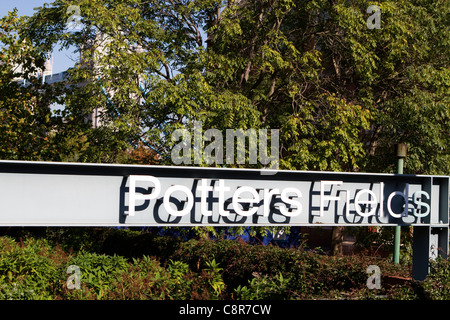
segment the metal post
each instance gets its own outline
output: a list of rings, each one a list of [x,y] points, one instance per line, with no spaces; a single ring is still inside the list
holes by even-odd
[[[406,158],[407,147],[406,144],[401,143],[396,145],[396,153],[398,161],[397,162],[397,174],[403,174],[404,159]],[[399,264],[400,252],[400,244],[401,230],[401,226],[396,226],[395,228],[394,241],[394,249],[393,258],[394,264]]]

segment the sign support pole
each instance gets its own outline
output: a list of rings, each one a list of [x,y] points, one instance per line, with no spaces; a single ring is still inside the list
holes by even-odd
[[[440,203],[436,204],[431,203],[431,209],[439,212],[439,216],[434,218],[426,217],[425,219],[429,221],[431,225],[425,226],[413,226],[413,247],[412,278],[417,281],[424,281],[430,271],[430,261],[434,260],[440,257],[448,260],[449,246],[449,225],[434,225],[438,223],[443,222],[447,223],[449,219],[449,192],[450,186],[448,181],[443,181],[438,177],[435,178],[430,178],[430,182],[425,186],[425,190],[430,193],[430,197],[434,197],[438,196],[433,191],[433,186],[440,185],[439,192]]]
[[[398,160],[397,163],[397,174],[403,174],[404,159],[406,158],[406,154],[407,148],[406,144],[398,144],[396,148],[396,152]],[[401,226],[396,226],[395,228],[394,241],[394,249],[393,258],[394,264],[399,264],[400,252]]]

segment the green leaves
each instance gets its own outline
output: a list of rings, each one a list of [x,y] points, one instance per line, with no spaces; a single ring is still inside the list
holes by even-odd
[[[50,132],[57,121],[52,115],[49,106],[56,101],[56,97],[60,91],[59,86],[51,87],[42,84],[40,79],[35,76],[43,69],[45,54],[39,48],[33,47],[30,40],[23,36],[23,28],[26,18],[17,16],[17,10],[0,19],[0,135],[1,140],[0,149],[0,158],[5,159],[36,160],[52,159],[55,146]],[[20,79],[24,85],[19,84]]]
[[[316,108],[311,104],[305,103],[296,115],[288,116],[282,131],[288,133],[282,138],[296,141],[287,148],[287,152],[292,155],[289,160],[283,159],[283,164],[289,167],[294,166],[300,169],[335,171],[349,171],[356,170],[365,154],[364,145],[360,139],[360,132],[365,129],[369,129],[369,125],[371,118],[371,111],[350,103],[333,95],[329,96],[323,95],[317,102]]]
[[[392,143],[400,141],[410,144],[405,170],[414,173],[450,173],[448,165],[448,97],[450,78],[447,66],[449,54],[448,8],[442,0],[437,7],[434,1],[322,1],[261,0],[242,2],[212,0],[142,1],[138,0],[118,1],[79,1],[83,30],[69,33],[65,26],[69,1],[55,0],[51,5],[42,7],[31,17],[25,18],[12,14],[1,20],[2,61],[9,63],[0,66],[1,89],[0,116],[4,124],[0,131],[6,142],[0,148],[2,158],[108,162],[134,162],[133,150],[146,146],[161,163],[170,164],[171,134],[176,128],[192,126],[193,121],[203,121],[203,129],[280,129],[282,168],[296,169],[352,171],[358,170],[382,172],[392,171],[393,161]],[[33,79],[43,65],[44,57],[58,42],[65,48],[73,46],[80,50],[81,60],[69,71],[66,86],[43,86]],[[381,11],[381,29],[368,29],[368,5],[377,5]],[[15,62],[25,66],[21,73],[32,85],[25,88],[14,84],[11,67]],[[47,107],[57,101],[66,107],[60,114],[52,114]],[[102,126],[96,126],[86,120],[95,112]]]
[[[290,278],[284,278],[280,271],[276,276],[270,277],[266,275],[261,275],[255,272],[255,277],[249,281],[247,286],[239,286],[235,289],[236,299],[249,300],[274,300],[289,299],[290,292],[289,287]]]
[[[53,292],[58,284],[59,277],[58,276],[59,269],[53,262],[54,255],[61,253],[57,251],[53,253],[48,251],[48,244],[44,242],[30,239],[21,244],[16,243],[10,238],[5,237],[0,240],[1,249],[0,254],[0,298],[5,299],[33,299],[37,300],[44,299],[50,299]]]

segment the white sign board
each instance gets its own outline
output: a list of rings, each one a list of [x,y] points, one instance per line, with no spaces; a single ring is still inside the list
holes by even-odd
[[[149,166],[24,162],[0,161],[0,225],[15,226],[167,226],[288,225],[306,226],[317,225],[409,225],[448,226],[448,190],[449,178],[442,176],[421,176],[320,172],[278,171],[272,175],[261,174],[261,170]]]

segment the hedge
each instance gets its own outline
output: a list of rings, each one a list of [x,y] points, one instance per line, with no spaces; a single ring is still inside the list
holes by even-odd
[[[406,281],[401,285],[389,285],[383,282],[381,290],[369,290],[366,285],[368,275],[366,271],[369,265],[374,264],[380,267],[384,280],[387,275],[409,277],[411,270],[411,265],[395,265],[387,259],[357,255],[353,256],[330,257],[321,252],[298,248],[281,248],[275,245],[253,245],[237,240],[225,240],[193,239],[185,241],[175,237],[164,237],[145,232],[105,228],[101,230],[69,229],[40,231],[33,235],[29,232],[0,237],[0,299],[324,299],[450,299],[450,262],[439,259],[433,263],[429,277],[423,282]],[[69,265],[79,266],[82,284],[79,289],[69,289],[66,282],[70,275],[66,272]]]

